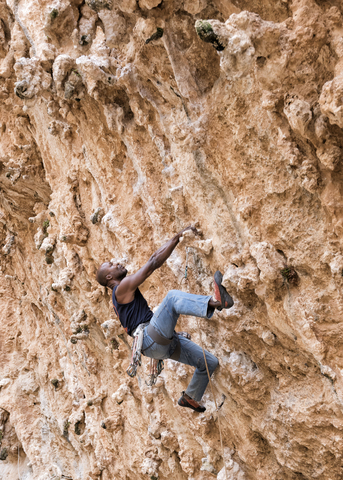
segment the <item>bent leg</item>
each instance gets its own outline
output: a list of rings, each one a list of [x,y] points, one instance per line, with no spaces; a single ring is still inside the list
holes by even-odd
[[[176,290],[170,290],[158,308],[151,320],[151,325],[163,336],[170,339],[172,338],[173,334],[179,315],[190,315],[205,318],[211,318],[214,312],[214,308],[208,306],[208,302],[213,297],[209,296],[195,295]]]
[[[200,401],[205,391],[209,381],[202,348],[193,342],[183,337],[179,337],[181,345],[181,354],[178,362],[196,367],[196,369],[185,393],[190,397],[198,402]],[[207,363],[210,375],[211,375],[217,367],[219,363],[218,359],[214,355],[209,352],[205,351]]]

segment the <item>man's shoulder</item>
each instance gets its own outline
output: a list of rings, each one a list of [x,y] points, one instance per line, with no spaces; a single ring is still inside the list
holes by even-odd
[[[121,304],[125,304],[130,303],[135,300],[137,296],[137,292],[138,288],[137,288],[133,291],[132,292],[129,288],[125,288],[125,285],[122,286],[122,282],[120,282],[113,290],[113,295],[117,302]],[[118,290],[117,293],[117,297],[115,294],[115,290]],[[120,288],[118,289],[118,287],[122,287]],[[119,295],[119,300],[118,298]]]

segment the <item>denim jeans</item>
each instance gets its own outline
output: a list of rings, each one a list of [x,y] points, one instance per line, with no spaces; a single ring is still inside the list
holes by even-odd
[[[191,294],[171,289],[157,309],[150,323],[157,331],[162,336],[173,340],[170,345],[160,345],[154,342],[144,329],[143,347],[144,355],[157,359],[169,359],[175,348],[177,340],[174,331],[179,315],[187,315],[196,316],[204,318],[211,318],[214,312],[214,308],[207,306],[211,296],[204,296]],[[185,338],[180,336],[181,352],[178,362],[196,367],[196,369],[190,383],[187,388],[186,394],[196,401],[200,401],[204,393],[208,383],[208,378],[202,348],[193,342]],[[217,358],[209,352],[205,351],[206,358],[210,374],[211,375],[217,367],[219,363]]]

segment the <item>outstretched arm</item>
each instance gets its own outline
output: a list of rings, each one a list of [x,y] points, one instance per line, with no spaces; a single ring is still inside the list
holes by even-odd
[[[179,242],[179,239],[186,230],[191,230],[196,234],[198,233],[195,227],[188,226],[177,234],[162,246],[153,254],[145,265],[134,274],[126,277],[121,281],[115,293],[117,301],[120,303],[128,303],[134,299],[134,294],[136,289],[140,285],[157,269],[163,265],[163,264],[169,257]]]

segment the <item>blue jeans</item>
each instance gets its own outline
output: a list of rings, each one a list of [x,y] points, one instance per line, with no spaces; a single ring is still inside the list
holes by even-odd
[[[170,345],[160,345],[154,342],[147,333],[145,328],[142,348],[146,356],[157,359],[169,359],[175,348],[177,341],[174,331],[179,315],[187,315],[196,316],[204,318],[211,318],[214,312],[214,308],[207,306],[211,296],[204,296],[191,294],[175,290],[171,290],[164,299],[153,316],[150,323],[157,331],[162,336],[173,340]],[[193,342],[185,338],[180,336],[181,352],[178,362],[196,367],[196,369],[190,383],[187,388],[186,394],[196,401],[200,401],[209,382],[202,348]],[[206,358],[210,374],[211,375],[217,367],[219,363],[217,358],[209,352],[205,351]]]

